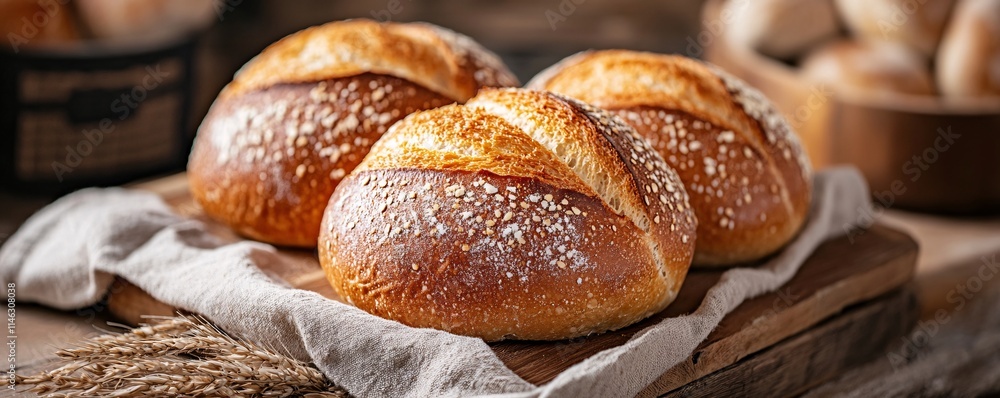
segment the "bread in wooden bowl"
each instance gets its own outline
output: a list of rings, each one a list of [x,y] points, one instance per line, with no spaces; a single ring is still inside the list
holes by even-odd
[[[729,2],[723,12],[726,16],[705,28],[710,29],[718,35],[722,25],[726,25],[724,31],[727,35],[727,39],[757,50],[764,54],[781,59],[793,59],[816,46],[837,36],[840,32],[840,22],[834,6],[834,0],[741,0]]]
[[[103,41],[112,41],[145,42],[169,39],[209,25],[218,16],[217,9],[220,5],[210,1],[196,0],[73,0],[74,5],[93,36]],[[69,0],[60,0],[65,3]]]
[[[856,167],[863,173],[871,188],[874,200],[881,206],[953,214],[979,214],[1000,212],[1000,168],[995,167],[995,151],[989,150],[1000,146],[1000,97],[981,96],[959,101],[955,98],[901,93],[893,95],[872,95],[869,91],[849,89],[847,84],[831,83],[809,79],[798,67],[761,54],[753,49],[726,39],[729,35],[721,35],[706,50],[706,58],[761,90],[789,120],[794,129],[800,133],[808,153],[817,168],[846,164]],[[703,10],[703,22],[708,24],[719,19],[725,2],[721,0],[709,0]]]
[[[192,192],[207,214],[251,238],[280,245],[306,247],[315,247],[322,213],[335,187],[362,159],[390,125],[413,112],[467,100],[481,87],[518,85],[517,80],[496,56],[468,38],[443,28],[423,23],[403,24],[350,20],[309,28],[285,38],[271,46],[245,66],[219,96],[202,125],[195,142],[188,169]]]
[[[678,176],[634,130],[609,113],[558,95],[518,89],[485,89],[465,105],[453,105],[413,114],[395,124],[358,167],[341,182],[327,206],[320,237],[319,258],[336,293],[365,311],[415,327],[431,327],[491,341],[505,339],[552,340],[569,338],[621,328],[661,311],[674,299],[686,275],[694,252],[696,220]]]
[[[623,50],[578,53],[541,72],[527,86],[561,93],[611,111],[633,126],[678,172],[692,199],[692,205],[699,221],[695,266],[721,266],[757,260],[774,252],[793,239],[807,217],[811,193],[810,166],[797,138],[785,120],[759,92],[717,68],[688,58]]]
[[[1000,0],[960,0],[945,33],[936,60],[936,75],[940,91],[948,100],[966,100],[987,97],[1000,97]]]
[[[842,39],[818,48],[806,56],[801,65],[801,74],[807,79],[837,87],[839,91],[853,90],[869,97],[880,97],[891,100],[901,94],[932,96],[937,94],[932,74],[924,57],[905,46],[883,41],[861,41],[850,39]]]
[[[840,15],[848,29],[856,38],[866,41],[886,41],[907,46],[927,59],[934,55],[956,0],[835,0]]]

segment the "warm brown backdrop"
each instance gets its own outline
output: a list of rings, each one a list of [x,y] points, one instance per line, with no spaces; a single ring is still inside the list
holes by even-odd
[[[331,21],[350,18],[367,18],[405,22],[425,21],[441,25],[468,35],[499,54],[523,82],[545,67],[572,53],[593,48],[625,48],[699,56],[700,50],[689,45],[698,38],[701,0],[652,1],[634,0],[473,0],[385,0],[363,1],[329,0],[228,0],[228,6],[219,10],[221,15],[206,36],[203,47],[200,72],[202,81],[194,119],[198,120],[217,93],[239,67],[271,42],[306,27]]]

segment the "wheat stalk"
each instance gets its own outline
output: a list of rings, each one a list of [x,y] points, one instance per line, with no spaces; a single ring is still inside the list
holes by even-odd
[[[54,397],[216,396],[274,397],[291,395],[313,397],[348,397],[347,392],[331,383],[316,369],[303,362],[275,353],[249,342],[232,338],[203,319],[186,317],[164,318],[158,324],[139,327],[122,334],[108,334],[86,340],[77,347],[57,351],[59,367],[29,377],[18,377],[17,384],[29,386],[27,391]]]

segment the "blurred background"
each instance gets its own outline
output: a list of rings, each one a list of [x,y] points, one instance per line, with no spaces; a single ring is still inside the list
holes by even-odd
[[[103,0],[0,0],[0,26],[7,40],[0,53],[4,78],[1,127],[4,138],[2,169],[6,188],[15,187],[33,192],[62,193],[87,185],[109,185],[182,168],[190,139],[217,94],[241,66],[274,41],[309,26],[346,18],[369,18],[384,21],[427,21],[465,33],[500,54],[522,81],[568,54],[591,48],[631,48],[661,52],[682,52],[686,37],[697,31],[701,1],[652,2],[595,0],[525,1],[392,0],[364,2],[321,0],[278,1],[274,0],[113,1]],[[83,131],[96,129],[108,139],[93,148],[93,154],[67,153],[61,144],[75,142]],[[111,127],[133,134],[150,136],[127,144],[99,126],[104,118],[126,117]],[[144,66],[156,64],[167,80],[147,89],[131,92],[149,73]],[[167,141],[163,134],[181,136]],[[135,101],[121,101],[122,93]],[[155,137],[150,127],[160,130]]]
[[[467,34],[501,56],[522,82],[565,56],[587,49],[620,48],[678,54],[710,60],[759,88],[783,112],[801,137],[816,167],[850,163],[864,172],[880,205],[946,214],[994,214],[1000,207],[1000,171],[993,160],[1000,139],[1000,0],[799,0],[680,0],[676,1],[546,0],[461,1],[457,0],[378,0],[365,2],[330,0],[0,0],[0,142],[0,207],[9,213],[0,232],[3,237],[34,210],[58,196],[86,186],[113,186],[183,171],[196,129],[218,93],[238,69],[270,43],[306,27],[347,18],[367,18],[383,21],[427,21]],[[940,146],[941,137],[963,137],[959,145]]]
[[[1000,337],[997,332],[1000,289],[984,284],[995,274],[1000,245],[1000,169],[996,162],[1000,147],[1000,0],[471,0],[0,0],[0,245],[30,215],[59,196],[85,187],[122,185],[183,172],[196,130],[217,95],[238,69],[272,42],[309,26],[353,17],[398,22],[426,21],[464,33],[500,55],[522,82],[564,57],[588,49],[620,48],[677,54],[709,60],[761,90],[786,117],[801,139],[816,169],[845,164],[859,169],[870,184],[876,209],[859,220],[864,228],[877,223],[907,231],[921,245],[916,279],[925,322],[940,312],[962,315],[954,299],[974,282],[985,310],[965,310],[963,321],[953,322],[928,346],[939,351],[917,380],[936,383],[940,368],[952,373],[953,385],[974,385],[969,376],[997,369]],[[1000,384],[1000,372],[994,372],[981,379]],[[917,395],[948,395],[927,388]],[[879,374],[860,368],[857,376]],[[897,376],[895,366],[881,370]],[[983,278],[984,263],[992,273]],[[851,376],[843,384],[857,384]]]
[[[197,127],[218,93],[240,67],[272,42],[309,26],[347,18],[368,18],[383,21],[427,21],[465,33],[499,54],[523,82],[542,69],[568,55],[591,48],[630,48],[661,52],[684,52],[685,38],[697,33],[701,0],[661,2],[593,0],[530,1],[380,0],[366,2],[329,0],[183,0],[179,1],[57,0],[0,0],[0,31],[5,39],[0,48],[0,179],[0,206],[7,214],[0,228],[0,237],[8,236],[27,215],[56,196],[87,186],[110,186],[182,171]]]
[[[702,0],[658,1],[567,0],[549,1],[515,0],[486,1],[438,0],[393,0],[379,1],[298,0],[290,1],[264,0],[231,1],[222,8],[223,14],[206,33],[199,63],[203,83],[198,85],[197,116],[203,116],[206,107],[238,68],[272,42],[306,27],[340,19],[361,18],[400,22],[423,21],[440,25],[470,36],[492,51],[497,52],[523,83],[547,66],[573,53],[593,48],[630,48],[660,52],[684,52],[685,38],[698,32]]]

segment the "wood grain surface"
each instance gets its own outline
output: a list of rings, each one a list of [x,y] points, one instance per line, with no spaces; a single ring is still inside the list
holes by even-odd
[[[908,335],[898,338],[888,351],[865,364],[857,366],[825,384],[809,391],[804,396],[810,398],[845,397],[865,398],[896,397],[926,398],[935,397],[1000,397],[1000,311],[996,310],[1000,305],[1000,280],[993,285],[978,292],[975,298],[962,307],[952,307],[944,318],[938,316],[936,321],[921,319]],[[918,297],[921,307],[927,304]],[[918,293],[921,288],[919,284],[914,284]]]
[[[734,364],[745,358],[806,330],[851,306],[880,296],[901,286],[911,279],[918,252],[916,243],[907,235],[883,226],[876,226],[864,234],[856,237],[853,243],[846,238],[833,239],[820,246],[791,281],[778,291],[746,301],[724,319],[688,360],[681,363],[663,375],[647,389],[646,394],[655,395],[666,393]],[[663,312],[630,327],[613,332],[565,341],[549,342],[529,342],[513,341],[490,344],[500,359],[525,380],[538,384],[547,382],[564,370],[600,351],[621,345],[638,332],[665,318],[690,313],[700,304],[708,289],[718,281],[723,271],[695,271],[690,274],[676,301]],[[299,288],[315,291],[331,299],[338,299],[327,283],[313,251],[281,250],[287,261],[286,268],[263,270]],[[200,219],[224,239],[235,241],[241,239],[226,228],[206,218],[189,196],[185,175],[177,175],[137,186],[158,193],[181,214]],[[142,315],[169,315],[174,309],[153,299],[137,288],[127,284],[109,297],[109,309],[125,321],[139,323]],[[899,314],[886,314],[893,319]]]
[[[877,226],[851,244],[845,237],[824,243],[803,266],[795,277],[777,292],[746,301],[723,320],[688,360],[671,369],[653,384],[661,392],[666,392],[730,365],[749,355],[806,329],[854,304],[874,298],[903,284],[911,278],[917,254],[917,246],[908,236],[892,229]],[[709,272],[697,271],[690,273],[676,301],[664,311],[644,321],[618,331],[558,343],[520,342],[504,342],[493,344],[494,351],[514,371],[533,383],[545,383],[567,368],[602,350],[623,344],[635,334],[665,318],[690,313],[700,304],[707,291],[721,277],[721,271]]]
[[[891,347],[916,324],[918,303],[911,284],[893,291],[874,300],[851,307],[843,313],[781,343],[744,359],[739,362],[670,392],[665,397],[713,397],[726,396],[763,397],[796,396],[835,377],[844,372],[887,354],[887,347]],[[652,386],[639,396],[656,396],[659,391]]]

